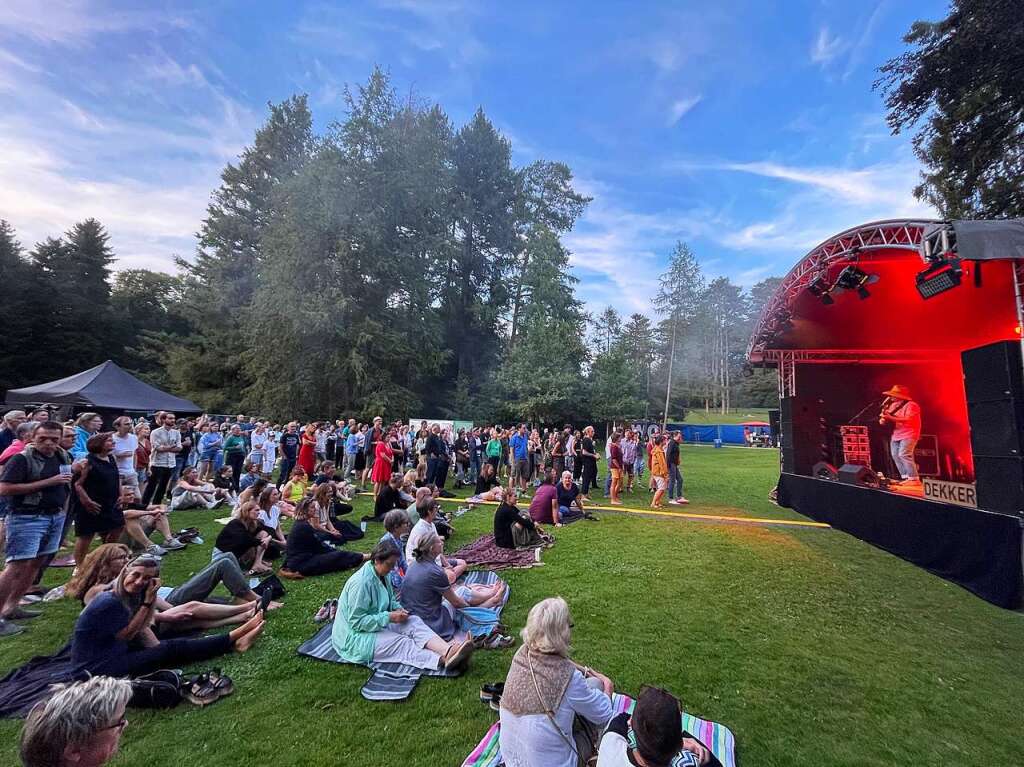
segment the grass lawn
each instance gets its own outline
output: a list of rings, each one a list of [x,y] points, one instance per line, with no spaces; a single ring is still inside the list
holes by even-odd
[[[731,524],[604,513],[599,524],[581,522],[562,529],[542,568],[506,573],[513,592],[504,620],[518,631],[530,606],[543,597],[562,594],[574,608],[574,657],[611,675],[620,690],[635,694],[644,682],[675,691],[688,711],[727,724],[737,736],[739,760],[743,767],[849,765],[1007,765],[1020,763],[1020,701],[1024,699],[1022,614],[994,608],[963,590],[835,530]],[[267,633],[250,653],[224,658],[221,665],[235,680],[238,692],[204,710],[184,705],[168,713],[131,712],[116,765],[394,765],[456,767],[497,716],[476,699],[481,683],[503,679],[513,650],[476,653],[469,674],[457,680],[424,679],[407,702],[367,703],[358,693],[369,672],[358,667],[320,663],[297,656],[294,649],[316,629],[311,617],[325,599],[338,596],[346,574],[287,583],[286,607],[271,614]],[[765,500],[778,471],[775,451],[686,449],[684,456],[689,512],[797,518]],[[22,635],[0,642],[0,674],[33,655],[57,650],[69,635],[77,610],[70,602],[45,605],[46,614]],[[165,557],[164,582],[176,585],[208,560],[220,513],[179,512],[172,525],[198,524],[208,542]],[[456,547],[489,530],[491,506],[457,519]],[[16,722],[1,722],[0,764],[16,764]],[[368,549],[381,531],[374,525],[360,549]],[[636,495],[635,506],[648,503],[645,491]],[[370,505],[361,498],[354,517]]]
[[[742,408],[733,410],[725,414],[715,411],[707,412],[695,409],[687,411],[683,423],[696,425],[737,424],[749,421],[768,421],[768,408]]]

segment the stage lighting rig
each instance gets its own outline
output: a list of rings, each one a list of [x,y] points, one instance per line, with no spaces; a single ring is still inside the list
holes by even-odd
[[[865,285],[878,281],[878,276],[868,274],[855,265],[848,265],[839,275],[835,284],[834,289],[846,290],[855,290],[862,301],[863,300],[869,298],[870,294]]]
[[[916,275],[916,288],[923,299],[928,299],[957,286],[961,283],[962,271],[959,258],[954,257],[933,260],[931,264],[924,270]]]
[[[831,296],[832,286],[829,285],[825,275],[819,275],[808,284],[808,291],[813,295],[819,298],[824,305],[831,305],[835,303],[833,297]]]

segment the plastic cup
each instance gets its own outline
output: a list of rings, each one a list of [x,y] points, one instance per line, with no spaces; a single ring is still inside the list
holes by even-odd
[[[61,464],[59,467],[59,471],[61,476],[71,476],[73,472],[72,465],[68,464]]]

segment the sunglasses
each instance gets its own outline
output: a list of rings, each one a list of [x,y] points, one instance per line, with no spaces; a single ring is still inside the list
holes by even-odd
[[[128,724],[128,720],[122,717],[117,723],[104,727],[97,729],[97,732],[101,732],[113,729],[117,729],[119,733],[123,731]]]

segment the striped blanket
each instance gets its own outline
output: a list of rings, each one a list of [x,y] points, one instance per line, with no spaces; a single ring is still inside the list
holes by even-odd
[[[404,700],[412,693],[422,676],[433,676],[450,677],[458,675],[442,668],[435,670],[428,670],[397,663],[372,663],[368,664],[372,672],[369,678],[360,691],[363,697],[371,701]],[[337,655],[331,641],[332,624],[328,623],[297,649],[298,654],[333,663],[347,663]],[[459,582],[465,585],[490,585],[497,581],[499,577],[492,571],[474,571],[469,573]]]
[[[682,729],[711,750],[721,767],[736,767],[735,738],[731,731],[723,725],[701,719],[686,713],[682,713]],[[502,763],[499,741],[500,723],[496,722],[488,731],[483,739],[462,764],[462,767],[501,767]],[[616,715],[625,712],[632,713],[636,701],[628,696],[616,693],[611,701]],[[672,767],[698,767],[695,758],[687,752],[682,752],[672,761]],[[635,747],[635,738],[630,731],[630,741]]]
[[[465,560],[469,565],[497,570],[515,568],[524,569],[536,566],[539,562],[535,553],[535,549],[507,549],[499,547],[495,543],[493,534],[485,534],[451,554],[448,557]]]

